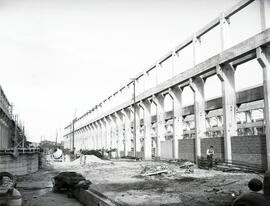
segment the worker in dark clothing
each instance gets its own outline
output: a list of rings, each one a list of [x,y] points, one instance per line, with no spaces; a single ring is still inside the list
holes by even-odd
[[[214,150],[213,146],[211,144],[210,148],[208,148],[206,152],[208,164],[208,169],[212,168],[213,164],[213,160]]]

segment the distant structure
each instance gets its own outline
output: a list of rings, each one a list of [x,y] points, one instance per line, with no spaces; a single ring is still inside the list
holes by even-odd
[[[12,106],[8,100],[1,86],[0,87],[0,171],[10,172],[15,175],[22,175],[38,171],[38,149],[34,149],[29,147],[31,144],[27,140],[24,131],[24,126],[18,122],[18,117],[12,113]]]
[[[146,160],[157,159],[186,159],[197,162],[199,158],[204,157],[208,146],[213,145],[215,149],[215,156],[221,159],[229,161],[240,161],[259,165],[265,169],[270,169],[270,28],[270,1],[258,0],[243,0],[199,30],[136,77],[107,98],[65,127],[64,146],[71,149],[108,149],[113,148],[117,150],[115,157],[131,155],[139,156]],[[234,23],[234,17],[253,6],[258,8],[257,14],[261,17],[258,26],[260,30],[234,45],[230,45],[230,25]],[[261,67],[263,75],[263,84],[237,91],[235,89],[235,72],[240,65],[244,65],[251,61],[255,61]],[[205,36],[216,29],[220,38],[219,45],[221,49],[215,54],[202,59],[200,55]],[[222,91],[222,96],[211,99],[205,99],[205,84],[208,78],[216,76],[221,83]],[[186,88],[190,88],[193,94],[194,104],[183,106],[182,101],[185,98],[182,91]],[[183,62],[189,60],[190,68],[180,73],[175,73],[175,68],[183,65]],[[165,101],[168,97],[173,105],[171,111],[165,111]],[[190,58],[182,56],[185,51],[192,51]],[[131,98],[135,88],[137,92],[135,98]]]

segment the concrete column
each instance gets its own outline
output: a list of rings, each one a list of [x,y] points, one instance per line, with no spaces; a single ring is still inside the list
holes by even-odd
[[[178,56],[175,50],[174,52],[173,50],[172,54],[172,58],[171,56],[172,60],[171,75],[171,77],[175,76],[175,71],[176,63]]]
[[[263,70],[263,78],[264,96],[264,110],[265,130],[266,135],[267,155],[267,161],[268,171],[270,168],[270,48],[268,47],[263,50],[261,48],[257,48],[256,52],[257,54],[257,59]]]
[[[221,13],[220,18],[221,37],[221,51],[223,51],[229,48],[231,44],[230,43],[230,36],[229,23],[227,18],[226,20],[224,13]]]
[[[161,141],[165,141],[165,119],[164,102],[164,96],[161,94],[159,94],[154,96],[153,100],[156,105],[157,113],[157,123],[156,128],[157,140],[156,144],[157,143],[156,157],[159,158],[161,157]]]
[[[102,126],[102,122],[103,121],[99,120],[97,121],[99,130],[98,136],[99,142],[98,140],[99,144],[99,149],[102,149],[103,147],[103,138],[102,134],[103,130]]]
[[[270,1],[268,0],[260,0],[260,8],[261,24],[261,30],[263,31],[270,27]]]
[[[251,123],[252,121],[252,116],[251,111],[245,111],[246,123]]]
[[[160,82],[159,75],[160,71],[162,68],[161,64],[157,63],[155,69],[154,67],[156,74],[155,85],[158,85]]]
[[[222,92],[223,114],[224,135],[225,159],[231,161],[232,160],[231,141],[231,137],[237,135],[237,131],[236,112],[236,101],[235,84],[235,80],[234,73],[235,75],[235,70],[231,64],[227,64],[221,68],[220,66],[217,66],[217,75],[221,81],[222,83]]]
[[[117,155],[120,159],[121,155],[120,152],[123,151],[124,151],[124,144],[123,139],[124,141],[123,134],[123,114],[120,112],[116,112],[118,113],[115,113],[118,130],[117,141]]]
[[[127,156],[129,151],[131,151],[131,140],[132,136],[131,129],[131,113],[130,109],[126,109],[122,110],[123,115],[124,113],[125,119],[125,128],[124,145],[124,155]]]
[[[91,129],[91,136],[92,142],[91,140],[92,144],[92,148],[93,150],[96,149],[95,135],[95,128],[93,124],[93,123],[90,125]]]
[[[151,127],[151,104],[149,100],[145,100],[141,102],[141,105],[144,111],[144,159],[147,160],[151,160],[152,158],[152,150]]]
[[[99,149],[98,136],[98,127],[96,122],[93,123],[94,129],[94,135],[95,145],[95,149]]]
[[[201,47],[200,39],[196,37],[196,34],[194,34],[193,39],[193,64],[194,66],[199,63],[200,59],[201,53],[200,49]]]
[[[102,129],[100,120],[96,121],[96,122],[98,130],[98,136],[97,134],[98,141],[97,139],[98,145],[98,149],[101,149],[102,147]]]
[[[111,134],[111,130],[110,119],[107,117],[105,117],[104,120],[105,120],[106,128],[106,134],[107,144],[107,148],[105,149],[109,149],[112,148]]]
[[[177,86],[175,87],[173,87],[170,91],[170,96],[172,97],[173,101],[173,158],[178,159],[182,157],[179,157],[179,148],[178,150],[179,143],[179,139],[183,139],[183,126],[182,107],[182,89]]]
[[[88,124],[87,129],[87,147],[85,148],[90,149],[91,149],[91,132],[90,134],[91,130],[89,126]]]
[[[110,148],[114,149],[117,149],[116,138],[116,132],[117,128],[116,123],[116,117],[114,115],[110,115],[110,118],[111,122],[110,120],[111,130],[111,145],[112,147]]]
[[[206,137],[206,126],[205,111],[205,107],[204,88],[204,80],[200,77],[195,77],[194,79],[190,79],[190,87],[192,90],[194,94],[194,105],[195,125],[195,141],[196,161],[198,165],[198,160],[201,156],[201,139]]]
[[[135,127],[134,132],[136,132],[136,150],[137,152],[141,152],[141,146],[142,148],[141,139],[142,137],[140,132],[141,128],[140,115],[140,108],[137,104],[136,106],[136,112],[135,110],[136,119],[136,129]]]
[[[101,120],[102,134],[102,148],[106,149],[107,147],[107,138],[106,127],[106,123],[104,119]]]

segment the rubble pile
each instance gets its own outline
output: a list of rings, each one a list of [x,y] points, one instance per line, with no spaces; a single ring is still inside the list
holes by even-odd
[[[82,155],[81,157],[73,161],[71,164],[75,166],[80,165],[85,165],[100,164],[110,164],[111,162],[107,160],[103,160],[94,155]]]
[[[142,169],[140,173],[140,176],[144,176],[143,177],[147,176],[164,175],[164,174],[169,175],[173,174],[175,172],[172,169],[165,165],[147,165],[143,167],[142,168]]]

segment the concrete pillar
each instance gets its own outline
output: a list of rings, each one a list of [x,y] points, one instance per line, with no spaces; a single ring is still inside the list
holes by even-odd
[[[252,121],[252,116],[251,111],[245,111],[246,123],[251,123]]]
[[[90,130],[89,126],[87,126],[86,139],[86,149],[88,149],[89,151],[91,143],[90,136]]]
[[[106,128],[106,137],[107,141],[106,139],[107,143],[107,148],[105,149],[109,149],[112,148],[111,134],[111,130],[110,119],[107,117],[105,117],[104,120],[105,120]]]
[[[270,168],[270,48],[268,47],[262,50],[261,48],[257,48],[256,52],[257,56],[257,59],[263,70],[263,78],[264,96],[264,110],[265,130],[266,135],[267,155],[267,161],[268,171]]]
[[[103,119],[101,120],[102,134],[102,148],[105,149],[107,148],[107,135],[106,131],[107,127],[106,129],[106,124],[105,119]]]
[[[122,110],[123,115],[124,113],[125,119],[125,127],[124,144],[124,155],[127,156],[129,151],[131,151],[131,140],[132,136],[131,129],[131,113],[130,109],[127,108],[127,109]]]
[[[140,114],[140,108],[137,104],[136,106],[135,114],[136,116],[136,129],[135,127],[134,132],[136,132],[136,150],[137,152],[141,152],[141,146],[142,148],[141,140],[142,136],[140,130],[141,132],[141,123],[140,119],[141,121]]]
[[[221,13],[220,18],[221,37],[221,51],[223,51],[229,48],[231,44],[230,43],[230,36],[229,23],[227,18],[226,20],[224,13]]]
[[[270,1],[268,0],[260,0],[260,9],[261,25],[261,30],[263,31],[270,27]]]
[[[236,112],[236,103],[235,82],[235,70],[231,64],[227,64],[222,67],[218,66],[216,71],[218,76],[222,83],[222,92],[223,114],[224,135],[224,139],[225,159],[231,161],[232,160],[231,141],[231,137],[237,135],[237,131]]]
[[[173,101],[173,158],[175,159],[179,159],[179,151],[178,146],[179,148],[179,139],[183,139],[183,126],[182,107],[182,89],[177,86],[170,89],[170,96],[172,97]]]
[[[91,136],[90,136],[92,144],[91,149],[93,149],[94,150],[96,146],[95,145],[95,128],[93,124],[93,123],[90,125],[91,129]]]
[[[99,132],[98,139],[99,137],[99,149],[102,149],[103,147],[103,132],[102,121],[100,120],[96,121],[98,122]]]
[[[201,47],[200,39],[196,37],[196,34],[194,34],[193,39],[193,64],[194,66],[199,63],[200,59],[201,53],[200,49]]]
[[[190,79],[190,87],[192,90],[194,94],[194,101],[195,129],[195,141],[196,161],[198,165],[198,160],[201,156],[201,139],[206,137],[206,126],[205,111],[205,107],[204,88],[204,80],[200,77],[195,77],[194,79]]]
[[[97,134],[98,138],[98,149],[101,149],[102,147],[102,130],[100,120],[97,121],[98,135]]]
[[[111,148],[113,149],[117,149],[116,138],[117,127],[116,123],[116,119],[115,115],[110,115],[110,118],[111,122],[110,120],[111,130]],[[112,157],[116,157],[115,155]]]
[[[155,85],[158,85],[160,82],[159,75],[160,71],[162,68],[161,64],[157,63],[155,69],[154,67],[156,74]]]
[[[161,157],[161,141],[165,141],[165,119],[164,102],[164,97],[162,94],[158,94],[154,96],[153,101],[156,105],[157,113],[157,123],[156,128],[157,140],[156,145],[157,143],[156,157],[159,158]]]
[[[98,127],[96,122],[93,123],[94,129],[94,137],[95,145],[95,149],[98,149],[99,148],[98,139]]]
[[[147,160],[151,160],[152,158],[152,147],[151,130],[151,104],[149,100],[145,100],[140,103],[140,104],[144,111],[144,159]]]
[[[120,159],[121,155],[120,152],[123,151],[124,151],[124,144],[123,139],[124,141],[123,134],[123,114],[121,112],[117,112],[115,113],[118,130],[117,141],[117,155]]]

